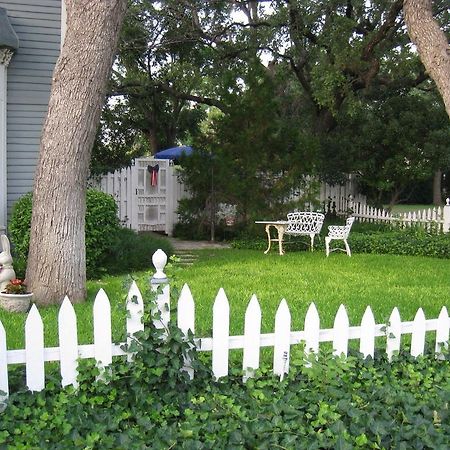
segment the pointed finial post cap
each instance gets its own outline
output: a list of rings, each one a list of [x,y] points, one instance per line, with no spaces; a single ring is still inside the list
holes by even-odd
[[[159,249],[152,255],[152,261],[154,266],[156,270],[152,278],[152,284],[157,283],[162,283],[167,282],[167,277],[164,272],[164,268],[167,263],[167,256],[163,250]]]

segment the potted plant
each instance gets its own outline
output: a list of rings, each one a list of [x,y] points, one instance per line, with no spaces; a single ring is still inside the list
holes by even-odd
[[[0,306],[7,310],[11,312],[24,312],[28,311],[33,294],[27,291],[27,287],[24,281],[20,279],[12,279],[5,287],[3,291],[0,292]]]

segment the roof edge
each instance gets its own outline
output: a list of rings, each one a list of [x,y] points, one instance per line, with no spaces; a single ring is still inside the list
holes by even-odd
[[[19,48],[19,39],[12,26],[9,20],[6,9],[0,7],[0,48],[6,48],[10,49],[14,51]]]

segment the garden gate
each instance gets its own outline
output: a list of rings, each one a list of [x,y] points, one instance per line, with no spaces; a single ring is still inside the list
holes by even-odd
[[[188,196],[187,191],[179,178],[178,169],[169,159],[155,159],[150,157],[136,159],[134,165],[103,176],[96,186],[101,190],[113,196],[118,206],[119,218],[123,225],[136,231],[162,231],[171,236],[174,226],[178,220],[177,208],[179,200]]]

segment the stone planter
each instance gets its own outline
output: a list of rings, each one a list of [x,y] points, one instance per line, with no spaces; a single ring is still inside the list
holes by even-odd
[[[25,312],[29,311],[31,299],[33,295],[32,293],[22,294],[11,294],[0,292],[0,307],[10,312]]]

